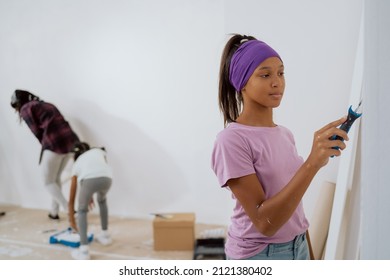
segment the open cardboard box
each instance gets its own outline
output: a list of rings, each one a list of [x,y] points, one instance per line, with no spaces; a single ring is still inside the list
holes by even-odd
[[[193,250],[195,241],[195,213],[170,213],[168,214],[157,214],[154,219],[153,222],[154,250],[176,250],[180,251],[185,250]]]

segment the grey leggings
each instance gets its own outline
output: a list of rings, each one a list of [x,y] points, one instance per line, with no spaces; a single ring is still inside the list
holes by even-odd
[[[110,188],[111,187],[112,179],[107,177],[101,177],[97,178],[82,179],[81,183],[78,202],[78,210],[77,214],[78,218],[78,223],[80,238],[80,245],[88,245],[87,230],[88,230],[87,217],[89,203],[94,193],[97,193],[97,199],[99,207],[101,226],[102,230],[108,230],[108,209],[106,201],[106,195]]]

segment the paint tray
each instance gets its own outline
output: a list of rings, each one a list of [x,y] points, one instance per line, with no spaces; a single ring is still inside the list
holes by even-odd
[[[51,244],[55,244],[57,243],[72,247],[79,247],[80,245],[80,237],[78,233],[73,232],[72,228],[68,228],[68,229],[58,232],[50,236],[49,243]],[[88,237],[88,241],[89,243],[93,241],[93,234],[89,233],[87,237]]]

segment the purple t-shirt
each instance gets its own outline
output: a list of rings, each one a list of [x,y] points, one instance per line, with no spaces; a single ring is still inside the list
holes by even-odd
[[[303,159],[297,154],[294,138],[291,132],[283,126],[269,127],[260,127],[248,126],[236,123],[231,123],[217,135],[212,156],[212,167],[218,179],[220,186],[227,187],[227,180],[252,174],[256,174],[264,190],[267,199],[273,196],[283,189],[292,178],[303,163]],[[282,243],[290,241],[296,236],[305,232],[309,225],[304,213],[303,206],[301,202],[287,223],[283,225],[275,235],[268,237],[259,232],[246,214],[241,204],[232,194],[235,204],[225,247],[226,254],[230,257],[236,259],[248,258],[260,252],[270,243]]]

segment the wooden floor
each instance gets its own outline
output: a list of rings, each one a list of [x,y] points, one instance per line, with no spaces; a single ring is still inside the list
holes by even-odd
[[[0,205],[0,212],[6,212],[6,214],[0,217],[0,259],[25,260],[65,260],[72,259],[70,253],[73,248],[60,244],[50,244],[49,241],[51,235],[68,227],[68,223],[64,213],[59,221],[50,220],[47,216],[47,211],[42,210],[21,208],[16,206],[4,205]],[[91,258],[97,260],[151,260],[155,259],[168,260],[188,260],[193,258],[193,251],[153,251],[153,237],[152,218],[149,220],[143,220],[115,217],[110,217],[109,224],[110,233],[114,242],[108,246],[102,246],[94,240],[90,245],[90,250]],[[195,237],[197,238],[208,232],[225,230],[224,226],[214,225],[195,224]],[[100,228],[100,223],[98,215],[94,214],[88,214],[89,233],[98,233]]]

